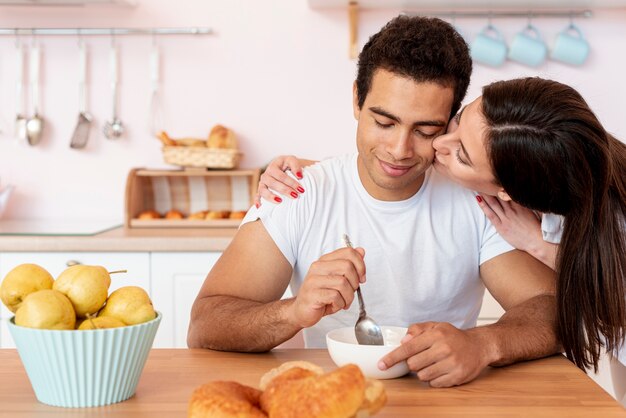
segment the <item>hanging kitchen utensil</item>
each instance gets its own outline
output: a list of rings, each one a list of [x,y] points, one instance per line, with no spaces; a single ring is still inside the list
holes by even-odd
[[[31,91],[33,108],[34,112],[33,116],[28,119],[26,123],[26,132],[29,145],[34,146],[38,144],[41,141],[44,127],[44,118],[39,114],[40,110],[39,106],[40,96],[40,61],[41,53],[39,44],[35,43],[32,48],[30,62],[30,71]]]
[[[124,134],[124,127],[121,120],[117,117],[118,93],[118,49],[113,39],[112,39],[110,55],[110,70],[112,94],[112,100],[113,112],[111,120],[107,121],[104,126],[103,131],[104,134],[107,139],[118,139]]]
[[[16,38],[16,95],[15,100],[16,106],[15,131],[15,135],[18,140],[25,142],[27,142],[27,134],[26,127],[27,119],[25,115],[24,102],[24,49],[22,43]]]
[[[71,138],[70,147],[74,149],[81,149],[85,147],[89,138],[89,134],[92,120],[92,115],[86,110],[87,106],[87,49],[85,43],[81,40],[79,44],[79,112],[77,124]]]
[[[151,92],[149,116],[148,127],[152,136],[158,136],[160,132],[164,130],[163,125],[163,115],[161,99],[159,90],[160,88],[160,50],[154,41],[150,59],[150,66]]]

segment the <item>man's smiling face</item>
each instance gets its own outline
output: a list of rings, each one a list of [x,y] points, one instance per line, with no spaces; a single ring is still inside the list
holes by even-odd
[[[432,139],[445,132],[453,101],[453,88],[430,82],[420,82],[379,68],[373,75],[370,89],[362,107],[358,106],[355,92],[354,97],[354,115],[358,122],[357,137],[359,176],[364,186],[371,196],[379,200],[392,201],[404,200],[415,194],[422,185],[426,169],[431,165],[434,155]]]

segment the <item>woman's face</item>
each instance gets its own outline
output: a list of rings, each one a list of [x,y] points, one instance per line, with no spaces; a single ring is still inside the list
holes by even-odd
[[[479,97],[460,111],[450,122],[447,133],[436,138],[433,142],[433,147],[435,151],[434,167],[449,178],[465,187],[476,191],[482,194],[504,196],[502,187],[496,183],[488,157],[485,144],[486,138],[485,132],[486,128],[485,121],[481,111],[481,98]]]

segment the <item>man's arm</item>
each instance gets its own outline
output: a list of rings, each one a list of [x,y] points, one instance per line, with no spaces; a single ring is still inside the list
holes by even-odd
[[[322,316],[334,313],[352,303],[354,291],[365,274],[362,249],[340,249],[323,256],[311,266],[297,297],[286,300],[280,300],[291,279],[292,267],[276,245],[260,221],[244,224],[208,275],[193,305],[187,341],[189,347],[194,348],[202,347],[220,350],[253,352],[266,351],[287,340],[303,328],[314,325]]]
[[[488,326],[476,328],[475,332],[484,336],[490,341],[491,354],[490,365],[499,366],[519,361],[544,357],[559,352],[560,348],[556,333],[555,275],[553,270],[525,252],[516,250],[503,254],[488,261],[481,266],[481,276],[486,287],[506,311],[499,321]]]
[[[467,330],[459,330],[450,324],[430,322],[412,325],[399,348],[383,358],[379,367],[384,369],[402,360],[407,359],[410,369],[416,372],[419,379],[430,382],[431,386],[444,387],[462,384],[474,380],[487,365],[505,365],[517,361],[543,357],[559,351],[555,325],[554,272],[546,266],[525,252],[514,250],[493,258],[481,266],[481,276],[486,286],[506,312],[497,323]]]

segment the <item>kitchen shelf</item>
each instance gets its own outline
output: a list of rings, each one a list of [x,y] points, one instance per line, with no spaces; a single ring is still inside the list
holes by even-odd
[[[401,9],[407,14],[419,13],[424,15],[456,17],[533,17],[565,17],[569,18],[578,17],[590,18],[593,14],[590,9],[613,8],[626,8],[626,0],[506,0],[498,2],[487,0],[449,0],[445,1],[435,0],[308,0],[309,6],[314,9],[346,9],[348,13],[349,27],[349,56],[352,60],[358,57],[358,10],[379,9]]]
[[[213,29],[206,27],[190,27],[188,28],[0,28],[0,35],[17,36],[81,36],[108,36],[131,35],[207,35],[213,34]]]
[[[129,172],[126,187],[126,207],[125,228],[220,228],[238,227],[244,214],[251,206],[255,198],[260,174],[260,169],[218,170],[196,169],[172,170],[164,170],[137,168]],[[163,216],[170,210],[176,210],[183,215],[183,219],[168,219]],[[148,211],[157,211],[159,218],[139,218]],[[202,213],[201,219],[196,218]]]
[[[0,0],[0,6],[27,6],[31,7],[52,6],[61,6],[80,7],[92,5],[107,5],[129,7],[133,7],[137,4],[135,0]]]
[[[484,11],[513,10],[559,10],[564,11],[587,9],[626,8],[626,0],[504,0],[496,2],[491,0],[377,0],[307,0],[312,9],[337,8],[346,8],[351,3],[356,3],[360,9],[385,9],[418,10],[480,10]]]

